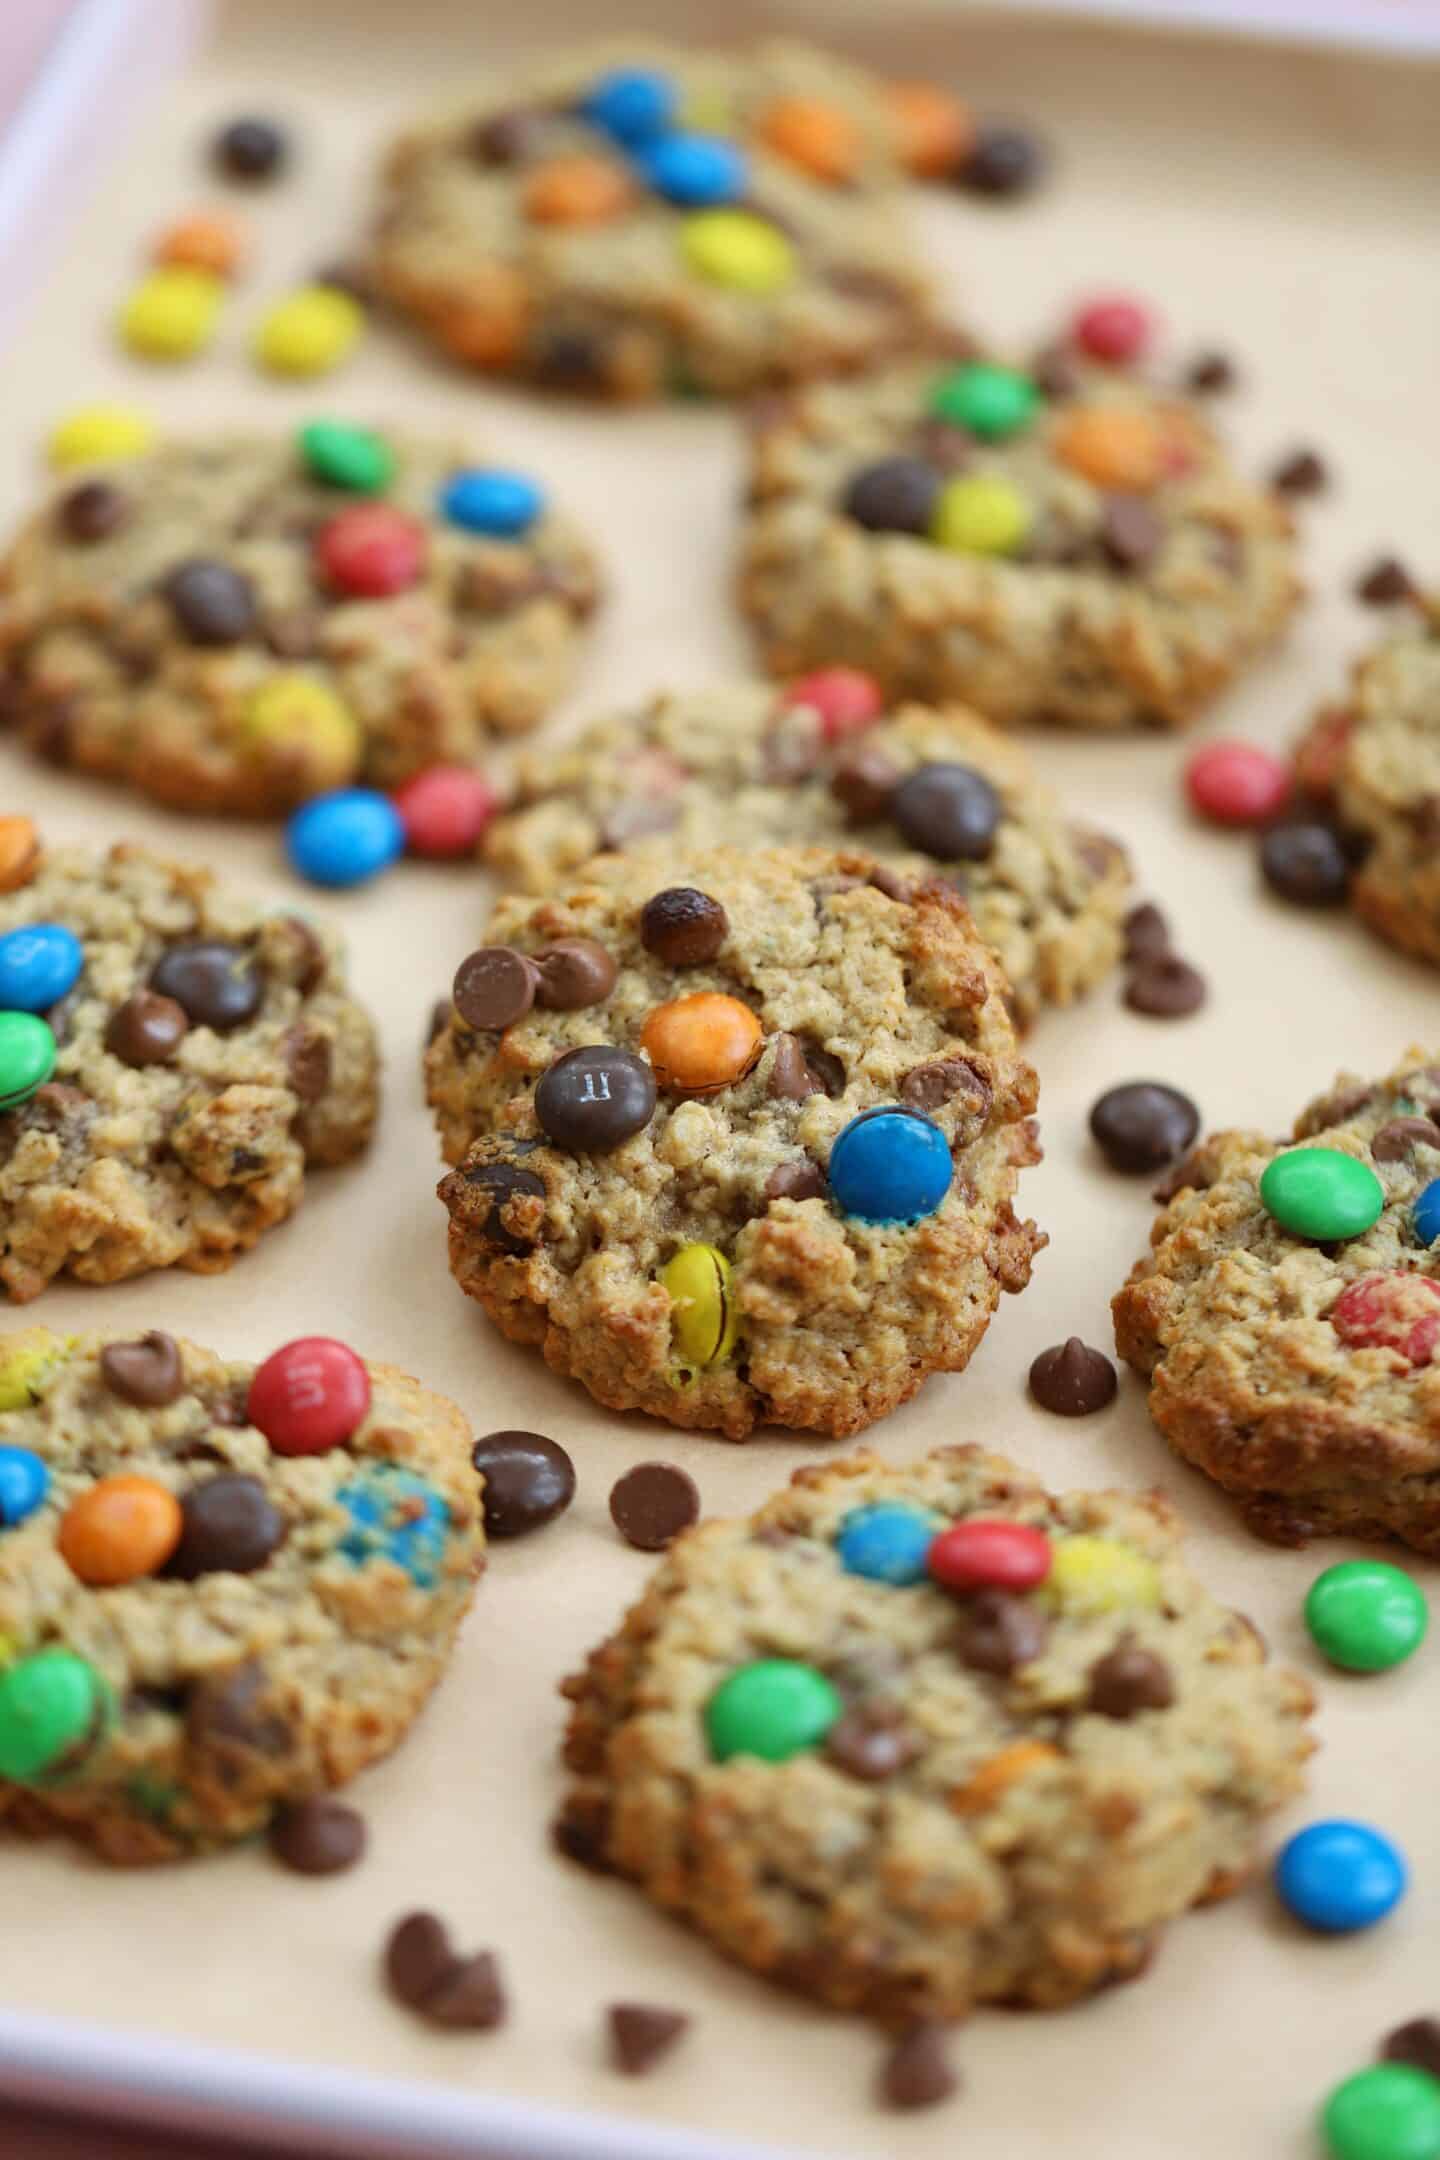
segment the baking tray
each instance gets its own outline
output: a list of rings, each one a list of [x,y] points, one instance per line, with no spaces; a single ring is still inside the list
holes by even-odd
[[[1341,1942],[1302,1940],[1260,1888],[1177,1927],[1145,1983],[1057,2016],[978,2015],[956,2042],[966,2090],[946,2111],[910,2119],[879,2111],[870,2090],[881,2047],[862,2027],[766,1989],[639,1901],[553,1857],[545,1833],[559,1791],[557,1683],[639,1590],[649,1566],[610,1530],[608,1487],[636,1457],[665,1455],[693,1471],[710,1512],[745,1510],[821,1449],[778,1435],[738,1448],[606,1413],[496,1336],[450,1284],[416,1057],[426,1009],[480,925],[487,889],[477,872],[406,865],[373,889],[334,901],[386,1039],[389,1086],[378,1146],[364,1167],[318,1179],[298,1219],[225,1277],[158,1276],[103,1292],[57,1291],[27,1315],[63,1328],[168,1326],[243,1357],[303,1330],[334,1332],[452,1392],[480,1429],[524,1425],[561,1437],[580,1466],[572,1512],[530,1543],[497,1550],[450,1678],[404,1750],[355,1789],[373,1831],[367,1864],[333,1882],[298,1881],[252,1850],[160,1873],[108,1873],[56,1846],[5,1851],[0,2089],[184,2124],[267,2126],[316,2151],[698,2160],[709,2154],[1073,2156],[1073,2160],[1302,2160],[1317,2099],[1396,2020],[1431,2007],[1440,1889],[1436,1648],[1373,1682],[1318,1673],[1324,1746],[1301,1810],[1371,1816],[1408,1848],[1415,1887],[1383,1929]],[[1324,449],[1337,483],[1305,519],[1313,602],[1286,649],[1226,703],[1214,726],[1281,745],[1370,629],[1345,586],[1381,546],[1435,565],[1437,74],[1425,66],[1014,17],[950,19],[892,4],[881,21],[844,16],[845,43],[901,72],[935,72],[990,108],[1034,115],[1059,151],[1053,188],[1005,210],[932,196],[922,214],[957,307],[998,337],[1034,335],[1082,291],[1122,284],[1159,303],[1175,353],[1218,342],[1245,368],[1227,419],[1252,466],[1305,441]],[[0,507],[17,512],[37,480],[37,445],[57,412],[93,395],[135,397],[177,427],[262,417],[281,429],[316,409],[461,429],[547,478],[609,546],[615,595],[562,728],[615,699],[741,667],[746,647],[726,598],[741,461],[724,411],[583,412],[477,386],[380,328],[343,375],[312,389],[262,383],[246,360],[246,332],[267,297],[350,239],[373,152],[393,121],[519,46],[594,30],[596,9],[543,2],[523,12],[358,0],[303,7],[250,3],[217,10],[202,51],[159,101],[128,107],[130,148],[88,186],[6,351]],[[937,1382],[870,1437],[895,1461],[957,1438],[1003,1447],[1059,1483],[1163,1484],[1183,1507],[1202,1572],[1313,1673],[1298,1616],[1305,1585],[1338,1545],[1303,1556],[1254,1545],[1206,1483],[1171,1462],[1129,1379],[1111,1412],[1073,1426],[1032,1409],[1022,1384],[1032,1354],[1072,1331],[1106,1342],[1108,1298],[1145,1242],[1145,1187],[1104,1173],[1084,1137],[1087,1105],[1110,1082],[1149,1075],[1189,1088],[1210,1120],[1278,1129],[1341,1062],[1381,1070],[1408,1041],[1435,1035],[1435,979],[1340,918],[1289,913],[1258,891],[1250,846],[1189,825],[1178,804],[1178,743],[1039,736],[1033,752],[1079,814],[1121,834],[1213,990],[1201,1017],[1164,1025],[1124,1012],[1113,985],[1034,1030],[1047,1156],[1022,1195],[1053,1241],[964,1376]],[[106,327],[150,231],[210,191],[201,152],[215,122],[248,107],[291,121],[302,149],[292,180],[246,201],[257,257],[209,357],[176,371],[145,370],[115,352]],[[209,861],[278,902],[304,905],[270,830],[181,820],[0,750],[0,806],[36,813],[57,841],[132,836]],[[374,1968],[390,1919],[426,1903],[504,1958],[515,2013],[494,2036],[433,2035],[385,1999]],[[620,2081],[603,2064],[602,2006],[624,1997],[680,2004],[697,2019],[686,2044],[645,2082]],[[826,10],[737,7],[725,28],[823,27]],[[709,14],[696,0],[624,18],[702,35]],[[144,39],[178,31],[173,10],[133,8]]]

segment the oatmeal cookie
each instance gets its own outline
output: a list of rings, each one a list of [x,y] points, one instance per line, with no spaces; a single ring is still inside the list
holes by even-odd
[[[99,855],[75,848],[36,852],[27,882],[0,894],[0,1283],[13,1301],[27,1302],[61,1272],[99,1285],[172,1264],[207,1273],[221,1270],[300,1205],[307,1167],[344,1163],[367,1144],[378,1108],[378,1054],[372,1020],[349,992],[339,938],[322,926],[251,905],[216,886],[209,875],[122,843]]]
[[[40,1327],[0,1339],[0,1438],[5,1504],[0,1519],[0,1822],[29,1834],[62,1829],[121,1865],[179,1858],[254,1834],[289,1804],[344,1782],[397,1746],[442,1673],[485,1560],[480,1491],[460,1410],[392,1366],[366,1363],[343,1344],[314,1336],[284,1346],[255,1368],[153,1330],[136,1340],[60,1336]]]
[[[597,603],[597,570],[587,543],[526,475],[468,464],[457,448],[320,420],[287,437],[244,434],[162,444],[150,454],[67,476],[17,536],[0,567],[0,712],[47,761],[122,780],[177,809],[276,816],[314,793],[360,781],[389,788],[435,762],[473,760],[488,735],[531,728],[569,685],[585,619]]]
[[[1207,1137],[1170,1174],[1148,1254],[1113,1301],[1118,1350],[1148,1381],[1151,1413],[1175,1451],[1234,1494],[1251,1529],[1277,1542],[1300,1545],[1319,1533],[1396,1538],[1426,1553],[1440,1552],[1440,1070],[1413,1049],[1387,1077],[1369,1082],[1347,1073],[1297,1118],[1293,1145],[1244,1130]]]
[[[1300,1677],[1270,1665],[1254,1627],[1215,1602],[1181,1559],[1178,1520],[1160,1497],[1104,1492],[1053,1496],[1028,1473],[975,1447],[948,1447],[901,1468],[868,1453],[806,1469],[748,1520],[707,1522],[681,1536],[619,1629],[564,1687],[573,1704],[565,1755],[574,1778],[557,1831],[562,1849],[635,1881],[658,1906],[684,1917],[731,1958],[836,2008],[863,2011],[893,2025],[962,2016],[979,2001],[1054,2007],[1144,1971],[1166,1922],[1190,1906],[1231,1893],[1253,1868],[1261,1822],[1300,1788],[1310,1694]]]
[[[901,884],[865,854],[811,850],[675,854],[663,866],[604,857],[555,898],[502,900],[489,926],[493,943],[460,964],[451,1019],[427,1052],[428,1088],[452,1171],[442,1182],[454,1276],[512,1339],[532,1343],[601,1401],[740,1440],[766,1422],[835,1436],[857,1431],[911,1397],[932,1372],[964,1368],[1004,1290],[1022,1290],[1042,1237],[1011,1208],[1018,1169],[1038,1159],[1035,1074],[1017,1055],[1000,973],[958,895],[943,880]]]
[[[1281,628],[1298,598],[1290,515],[1281,500],[1240,480],[1196,407],[1126,371],[1053,360],[1030,371],[982,362],[916,361],[856,384],[814,385],[760,418],[753,456],[750,518],[741,556],[740,595],[769,671],[779,676],[842,661],[873,672],[893,696],[968,700],[996,722],[1044,720],[1082,729],[1185,726]]]
[[[877,692],[864,719],[842,725],[818,677],[820,706],[807,702],[804,682],[785,691],[749,684],[655,697],[643,707],[600,720],[566,746],[520,764],[514,808],[487,830],[487,858],[530,890],[541,893],[603,846],[641,852],[653,862],[667,850],[714,846],[740,833],[752,844],[865,844],[902,876],[944,875],[962,894],[1010,980],[1017,1015],[1028,1022],[1046,1002],[1065,1005],[1104,976],[1118,961],[1130,880],[1124,850],[1103,835],[1063,820],[1021,751],[968,709],[906,706],[887,714]],[[845,685],[859,710],[867,679],[853,674]]]
[[[669,394],[730,396],[872,362],[935,330],[931,296],[894,205],[899,168],[895,116],[874,79],[830,55],[776,41],[733,56],[633,41],[588,48],[465,96],[403,135],[387,156],[371,252],[374,283],[462,363],[572,393],[633,401]]]

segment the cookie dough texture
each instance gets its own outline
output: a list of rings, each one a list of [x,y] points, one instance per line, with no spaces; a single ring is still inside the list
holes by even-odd
[[[597,1400],[740,1440],[767,1422],[833,1436],[856,1432],[912,1396],[931,1373],[964,1368],[1004,1291],[1024,1289],[1041,1234],[1012,1210],[1018,1170],[1038,1159],[1035,1073],[1017,1054],[999,971],[952,888],[927,882],[898,899],[871,882],[871,857],[816,850],[699,853],[667,859],[663,875],[646,862],[604,857],[559,897],[501,900],[487,938],[532,953],[566,937],[595,939],[615,957],[618,979],[604,1003],[573,1012],[533,1011],[499,1037],[476,1034],[454,1016],[427,1053],[428,1087],[452,1173],[443,1180],[453,1274],[510,1338],[539,1346],[551,1367],[580,1380]],[[632,1051],[654,1006],[707,989],[738,998],[758,1015],[765,1038],[758,1061],[741,1081],[698,1100],[663,1092],[649,1125],[609,1155],[570,1155],[546,1143],[534,1113],[534,1086],[555,1058],[581,1044],[611,1043]],[[948,1061],[948,1095],[928,1111],[951,1145],[954,1179],[937,1211],[914,1225],[876,1226],[841,1216],[827,1197],[766,1197],[775,1172],[823,1171],[836,1135],[863,1109],[901,1102],[906,1075]],[[678,1364],[670,1298],[657,1276],[682,1245],[711,1244],[730,1262],[738,1338],[733,1355],[694,1373]],[[696,885],[724,906],[729,933],[713,963],[674,970],[644,951],[638,921],[647,898],[672,883]],[[496,1239],[486,1169],[510,1163],[543,1180],[544,1198],[517,1199],[503,1215],[509,1252]],[[799,1101],[774,1092],[779,1062],[798,1047],[825,1070],[828,1083]]]
[[[1144,1971],[1165,1923],[1189,1906],[1229,1894],[1253,1868],[1260,1822],[1299,1788],[1310,1696],[1301,1679],[1269,1664],[1254,1628],[1215,1602],[1181,1559],[1178,1521],[1160,1497],[1103,1492],[1055,1496],[1003,1458],[961,1445],[898,1468],[869,1453],[806,1469],[748,1520],[707,1522],[680,1538],[618,1630],[564,1687],[573,1705],[565,1753],[573,1779],[559,1828],[562,1846],[629,1879],[738,1962],[838,2009],[863,2011],[900,2028],[922,2018],[958,2018],[980,2001],[1054,2007]],[[956,1653],[965,1602],[928,1581],[899,1587],[844,1572],[834,1542],[852,1509],[896,1500],[934,1511],[940,1522],[994,1516],[1040,1528],[1062,1552],[1067,1538],[1111,1540],[1159,1574],[1159,1604],[1097,1610],[1054,1600],[1044,1588],[1016,1602],[1041,1611],[1039,1653],[1007,1674],[975,1670]],[[828,1748],[772,1762],[745,1755],[714,1761],[701,1722],[706,1700],[736,1667],[771,1656],[801,1660],[825,1673],[847,1706],[903,1732],[906,1758],[883,1779],[853,1775]],[[1172,1684],[1169,1706],[1104,1716],[1090,1705],[1095,1665],[1121,1646],[1159,1658]]]
[[[1135,1268],[1113,1305],[1119,1353],[1148,1381],[1150,1411],[1172,1448],[1234,1495],[1250,1528],[1275,1542],[1303,1545],[1312,1534],[1392,1538],[1440,1555],[1440,1363],[1413,1364],[1394,1348],[1350,1346],[1328,1318],[1344,1290],[1364,1278],[1398,1272],[1440,1282],[1436,1252],[1417,1243],[1410,1212],[1417,1196],[1440,1172],[1440,1131],[1424,1137],[1423,1121],[1440,1116],[1440,1068],[1413,1049],[1388,1076],[1368,1082],[1346,1072],[1295,1121],[1295,1141],[1342,1151],[1367,1164],[1384,1184],[1386,1206],[1372,1230],[1337,1244],[1310,1244],[1283,1230],[1259,1203],[1259,1177],[1286,1145],[1252,1131],[1225,1131],[1203,1140],[1169,1176],[1171,1195],[1151,1230],[1151,1252]],[[1399,1152],[1371,1153],[1377,1132],[1405,1118],[1422,1122]]]
[[[386,434],[396,472],[382,499],[353,493],[312,476],[294,438],[243,433],[168,442],[146,457],[70,474],[12,541],[0,570],[0,711],[27,745],[50,762],[121,781],[183,811],[273,816],[324,789],[359,782],[388,789],[435,762],[474,760],[489,736],[531,728],[569,685],[599,579],[588,544],[564,515],[550,511],[520,540],[494,540],[459,529],[437,511],[439,486],[468,457],[456,447]],[[421,523],[426,553],[419,580],[385,598],[355,598],[331,590],[316,568],[316,537],[338,513],[380,500]],[[220,563],[250,583],[255,619],[232,643],[198,643],[167,593],[167,581],[184,562]],[[257,697],[282,676],[338,700],[342,713],[322,730],[257,707]],[[120,492],[117,522],[104,538],[73,538],[64,506],[93,484]]]
[[[627,402],[676,393],[731,396],[829,371],[865,366],[935,330],[931,295],[896,209],[893,126],[873,78],[830,55],[778,40],[732,56],[627,39],[571,52],[522,77],[471,92],[410,130],[394,144],[385,163],[372,249],[372,270],[379,288],[464,364],[520,376],[547,387]],[[714,281],[687,264],[682,237],[694,214],[638,183],[629,204],[604,222],[539,222],[525,210],[526,186],[545,165],[580,156],[623,175],[627,154],[574,109],[596,78],[616,68],[660,69],[680,87],[680,125],[732,140],[749,159],[750,182],[736,209],[760,216],[790,243],[794,275],[768,292]],[[839,112],[856,145],[854,169],[841,185],[768,148],[759,131],[768,109],[795,98]],[[497,121],[524,138],[502,159],[493,146]]]
[[[46,852],[31,883],[0,898],[0,935],[32,922],[63,924],[81,940],[85,963],[74,989],[46,1016],[59,1042],[55,1074],[28,1102],[0,1117],[0,1283],[15,1302],[31,1300],[61,1273],[98,1285],[174,1264],[204,1273],[222,1270],[300,1205],[308,1167],[344,1163],[364,1148],[375,1122],[378,1095],[378,1051],[371,1019],[349,992],[339,938],[318,923],[263,910],[224,891],[205,872],[172,864],[136,846],[121,843],[102,855],[74,848]],[[192,1023],[169,1062],[132,1066],[106,1046],[111,1021],[173,947],[204,940],[231,945],[236,969],[255,976],[259,997],[253,1016],[227,1033]]]
[[[1087,730],[1184,727],[1278,634],[1299,597],[1289,515],[1281,501],[1240,479],[1194,406],[1116,370],[1076,371],[1066,395],[1045,400],[1031,425],[1001,441],[981,442],[945,428],[940,449],[926,399],[946,365],[930,358],[851,384],[816,384],[765,415],[754,437],[750,515],[740,561],[740,596],[768,671],[781,677],[842,661],[870,670],[896,696],[968,701],[997,723],[1043,721]],[[1023,553],[1010,556],[959,553],[912,533],[869,530],[844,513],[843,497],[853,474],[880,459],[935,455],[942,473],[1002,479],[1028,504],[1033,522]],[[1116,497],[1055,454],[1061,431],[1081,407],[1117,408],[1151,417],[1176,444],[1176,466],[1138,500],[1156,522],[1155,550],[1141,564],[1117,565],[1103,537]]]
[[[0,1417],[0,1442],[39,1453],[53,1481],[43,1506],[17,1527],[0,1530],[0,1628],[10,1655],[61,1647],[88,1661],[109,1687],[113,1717],[93,1746],[51,1782],[23,1787],[0,1782],[0,1825],[31,1834],[64,1830],[116,1864],[177,1859],[255,1834],[283,1805],[343,1783],[397,1746],[442,1674],[485,1560],[479,1482],[469,1460],[470,1429],[456,1406],[389,1365],[368,1365],[373,1397],[365,1421],[346,1444],[323,1455],[283,1458],[245,1418],[251,1367],[182,1341],[183,1392],[164,1408],[133,1407],[109,1391],[99,1365],[107,1337],[59,1338],[39,1329],[0,1339],[0,1370],[22,1359],[33,1378],[28,1403]],[[157,1576],[97,1589],[77,1580],[56,1547],[57,1528],[69,1502],[115,1472],[139,1475],[183,1496],[209,1478],[231,1473],[259,1480],[286,1525],[283,1543],[256,1572],[215,1571],[187,1581]],[[385,1553],[342,1550],[352,1521],[341,1495],[360,1481],[400,1470],[444,1505],[443,1547],[423,1582]]]
[[[1029,1021],[1044,1003],[1067,1004],[1108,973],[1118,961],[1130,880],[1124,851],[1106,836],[1064,820],[1022,752],[967,708],[901,707],[858,735],[828,746],[814,711],[765,686],[740,684],[653,698],[646,706],[600,720],[564,748],[520,762],[513,811],[490,826],[486,839],[487,859],[532,892],[543,892],[602,847],[618,847],[657,862],[669,851],[715,846],[740,833],[755,845],[864,844],[903,876],[943,875],[961,892],[1010,981],[1017,1014]],[[990,853],[983,861],[945,864],[908,848],[882,803],[873,808],[849,785],[849,775],[904,777],[930,762],[962,763],[983,774],[1003,797],[1003,815]]]

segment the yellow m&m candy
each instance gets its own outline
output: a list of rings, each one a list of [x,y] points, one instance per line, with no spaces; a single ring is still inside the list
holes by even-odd
[[[1160,1572],[1153,1561],[1119,1542],[1099,1536],[1083,1534],[1056,1542],[1051,1567],[1041,1593],[1075,1612],[1095,1614],[1134,1608],[1155,1608],[1161,1600]]]
[[[46,448],[51,466],[61,471],[89,464],[134,458],[145,454],[154,446],[157,431],[147,417],[135,408],[116,404],[98,403],[76,408],[53,428]]]
[[[253,694],[244,711],[244,727],[248,743],[260,754],[282,756],[304,768],[306,780],[317,792],[339,787],[354,777],[359,765],[362,746],[360,728],[347,705],[331,689],[300,671],[280,672]]]
[[[748,211],[718,208],[699,212],[684,219],[680,237],[681,251],[688,268],[708,281],[761,297],[777,292],[793,281],[795,271],[794,251],[790,240],[774,226]]]
[[[275,304],[260,321],[254,340],[254,355],[260,365],[271,372],[300,377],[315,376],[334,368],[348,355],[364,326],[364,311],[351,296],[332,287],[306,286]]]
[[[697,1242],[681,1248],[661,1271],[660,1280],[672,1300],[672,1328],[678,1355],[686,1365],[702,1369],[724,1360],[734,1348],[738,1328],[731,1264],[717,1248]]]
[[[1004,555],[1017,551],[1030,529],[1031,513],[1023,497],[1007,482],[995,476],[973,474],[954,477],[942,487],[931,516],[930,538],[939,546],[959,552]]]
[[[223,281],[212,272],[188,266],[169,266],[152,271],[133,291],[120,313],[121,339],[131,350],[147,358],[168,360],[185,358],[200,350],[213,336],[224,291]]]
[[[42,1381],[63,1358],[67,1347],[66,1339],[46,1327],[33,1327],[0,1339],[0,1413],[26,1408],[39,1399]]]

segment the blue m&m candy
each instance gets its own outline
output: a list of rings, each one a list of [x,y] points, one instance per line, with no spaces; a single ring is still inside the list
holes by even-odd
[[[941,1129],[926,1117],[898,1108],[863,1112],[842,1130],[831,1149],[828,1170],[832,1198],[842,1213],[873,1225],[916,1222],[936,1211],[949,1188],[953,1173],[948,1144]]]
[[[286,848],[295,870],[312,882],[331,887],[352,887],[370,880],[393,863],[404,850],[405,829],[399,813],[387,797],[373,790],[357,788],[339,790],[315,797],[292,815],[286,830]]]
[[[585,118],[620,142],[632,147],[660,135],[669,125],[679,103],[679,92],[672,78],[657,69],[617,69],[600,76],[583,99],[580,108]]]
[[[80,941],[69,929],[57,924],[41,923],[20,928],[0,937],[0,1010],[42,1013],[59,1001],[74,986],[83,966],[83,951]]]
[[[748,161],[740,148],[723,138],[700,135],[678,134],[663,138],[642,152],[638,161],[642,176],[654,190],[671,203],[688,208],[714,207],[735,202],[743,196],[748,183]]]
[[[907,1585],[926,1580],[928,1551],[939,1527],[935,1518],[922,1509],[900,1502],[878,1502],[854,1510],[843,1520],[837,1540],[837,1553],[846,1572],[893,1585]]]
[[[0,1525],[9,1528],[20,1524],[42,1504],[50,1485],[50,1474],[44,1461],[30,1449],[12,1445],[0,1445]]]
[[[1440,1177],[1425,1186],[1415,1200],[1412,1210],[1412,1224],[1417,1242],[1426,1247],[1433,1245],[1440,1236]]]
[[[1407,1866],[1398,1848],[1372,1826],[1356,1821],[1337,1818],[1312,1824],[1289,1840],[1275,1861],[1274,1884],[1284,1904],[1304,1925],[1323,1933],[1348,1933],[1371,1926],[1386,1916],[1398,1902],[1407,1887]]]
[[[342,1555],[358,1568],[374,1560],[388,1561],[404,1569],[419,1587],[433,1587],[441,1572],[449,1521],[448,1505],[440,1494],[423,1478],[396,1465],[378,1464],[361,1479],[342,1487],[337,1496],[350,1518],[350,1526],[338,1545]]]
[[[519,538],[526,533],[545,510],[545,495],[539,484],[524,474],[501,469],[473,467],[456,472],[441,491],[440,507],[444,517],[466,530],[493,538]]]

